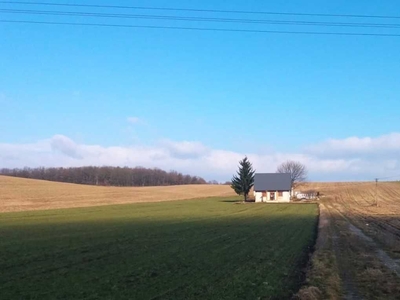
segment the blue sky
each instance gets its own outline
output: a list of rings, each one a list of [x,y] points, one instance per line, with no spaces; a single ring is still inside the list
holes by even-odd
[[[258,171],[272,171],[281,160],[294,158],[309,164],[310,180],[337,180],[368,179],[376,176],[400,173],[400,145],[398,115],[399,108],[400,37],[377,37],[274,34],[142,29],[58,26],[0,23],[0,166],[73,165],[97,164],[158,166],[201,175],[209,179],[228,180],[240,157],[245,154],[251,156]],[[123,5],[337,14],[390,15],[400,10],[399,1],[374,2],[370,1],[289,1],[274,3],[266,1],[137,1],[114,1],[112,5]],[[400,30],[324,28],[297,26],[186,23],[174,21],[116,20],[15,15],[0,13],[0,20],[36,20],[174,26],[304,31],[389,33],[400,34]],[[162,161],[150,157],[139,159],[135,151],[118,160],[95,157],[90,152],[90,159],[69,157],[56,140],[65,142],[67,146],[122,150],[147,149],[167,153]],[[400,20],[309,17],[219,14],[210,16],[279,20],[387,23],[400,24]],[[0,8],[80,11],[84,9],[0,4]],[[210,152],[225,151],[230,158],[219,168]],[[370,138],[368,156],[357,146],[357,152],[349,144],[349,138],[354,138],[358,146]],[[177,14],[173,12],[111,10],[118,13]],[[332,153],[332,139],[346,145],[350,149]],[[86,4],[110,4],[105,1],[79,1]],[[318,168],[327,161],[338,167]],[[179,15],[199,16],[199,13],[180,13]],[[37,145],[47,145],[42,150],[36,150]],[[97,12],[111,12],[105,9]],[[375,141],[383,141],[383,146]]]

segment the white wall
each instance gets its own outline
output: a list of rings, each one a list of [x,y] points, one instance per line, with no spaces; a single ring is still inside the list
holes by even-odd
[[[284,191],[282,196],[280,197],[278,197],[278,193],[276,191],[275,199],[274,201],[270,201],[270,194],[274,192],[267,192],[266,194],[266,198],[265,196],[263,200],[262,193],[263,192],[254,192],[255,198],[255,202],[272,202],[270,203],[277,202],[290,202],[290,191]]]
[[[255,196],[255,202],[262,202],[262,192],[254,192]]]
[[[291,196],[291,192],[289,191],[285,192],[283,192],[283,196],[282,197],[281,196],[279,200],[286,201],[290,201]]]

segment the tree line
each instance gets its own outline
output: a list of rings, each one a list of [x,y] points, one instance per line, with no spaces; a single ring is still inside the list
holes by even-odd
[[[9,169],[0,169],[0,174],[10,176],[35,179],[81,184],[109,186],[159,186],[174,185],[197,184],[207,184],[203,178],[197,176],[185,175],[176,171],[167,172],[157,168],[152,169],[141,167],[130,168],[128,167],[115,167],[105,166],[101,167],[89,166],[84,167],[58,168],[49,168],[41,167],[37,168]]]

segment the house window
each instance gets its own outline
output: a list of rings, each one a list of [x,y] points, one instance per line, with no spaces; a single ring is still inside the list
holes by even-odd
[[[283,192],[282,191],[278,191],[278,197],[282,197],[283,196]]]

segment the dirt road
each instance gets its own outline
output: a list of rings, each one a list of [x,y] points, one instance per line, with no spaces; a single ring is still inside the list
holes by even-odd
[[[319,296],[314,298],[304,295],[300,299],[400,299],[400,264],[399,260],[400,238],[400,183],[383,183],[379,186],[380,206],[376,206],[375,196],[377,191],[372,183],[331,183],[329,184],[321,184],[316,188],[324,194],[320,201],[320,225],[318,241],[309,274],[308,287],[317,287],[321,292]]]

